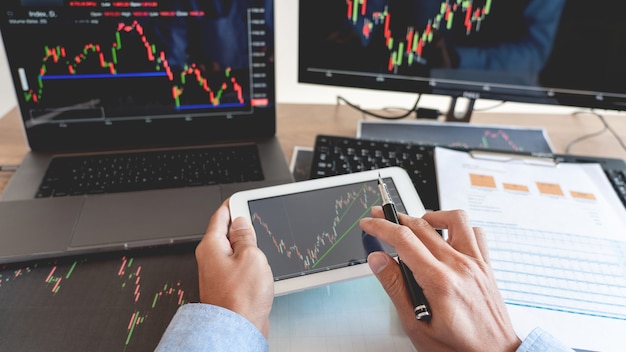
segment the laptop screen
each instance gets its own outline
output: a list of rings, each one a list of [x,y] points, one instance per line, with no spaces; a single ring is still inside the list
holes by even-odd
[[[149,0],[145,1],[65,0],[1,0],[0,5],[0,26],[22,116],[31,148],[35,150],[58,150],[192,144],[238,139],[272,136],[275,132],[275,114],[273,5],[272,0]]]

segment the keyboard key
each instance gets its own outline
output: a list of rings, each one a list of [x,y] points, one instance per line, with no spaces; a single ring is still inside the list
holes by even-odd
[[[346,137],[321,135],[316,137],[311,173],[311,178],[317,178],[376,169],[391,166],[398,166],[404,168],[409,174],[426,208],[434,210],[439,209],[434,161],[434,146],[376,141],[369,141]]]

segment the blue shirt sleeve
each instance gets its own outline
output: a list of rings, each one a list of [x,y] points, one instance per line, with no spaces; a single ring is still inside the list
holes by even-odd
[[[174,316],[155,351],[161,352],[166,351],[237,351],[248,352],[268,351],[269,347],[267,341],[260,331],[249,321],[242,316],[227,309],[213,305],[197,303],[190,303],[180,307]]]
[[[227,309],[207,304],[195,303],[190,303],[179,308],[162,337],[155,351],[159,352],[176,350],[185,351],[234,351],[249,352],[268,351],[269,347],[266,339],[254,325],[242,316]],[[563,352],[573,352],[573,350],[563,344],[541,328],[535,328],[524,340],[515,352],[536,352],[540,351]]]
[[[573,349],[566,346],[558,340],[548,333],[540,328],[535,328],[524,340],[515,352],[536,352],[540,351],[561,352],[573,352]]]

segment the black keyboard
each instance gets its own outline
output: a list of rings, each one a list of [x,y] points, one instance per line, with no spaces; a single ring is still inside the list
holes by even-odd
[[[317,135],[315,143],[313,159],[311,166],[311,178],[317,178],[350,173],[392,166],[400,166],[408,172],[419,195],[426,209],[438,210],[439,206],[434,159],[434,146],[427,145],[373,141],[346,137],[323,135]]]
[[[257,145],[237,145],[237,146],[171,150],[61,157],[53,158],[36,195],[37,198],[90,194],[123,192],[207,185],[262,180],[263,176]]]
[[[434,145],[365,140],[350,137],[323,135],[316,136],[310,178],[318,178],[392,166],[400,166],[408,172],[419,195],[426,209],[439,210],[439,202],[436,175],[434,160]],[[626,208],[626,161],[619,159],[566,155],[553,155],[556,161],[577,162],[592,162],[601,164],[608,178]]]
[[[563,155],[555,154],[555,160],[559,162],[593,163],[597,163],[600,164],[622,203],[626,208],[626,161],[621,159],[597,157],[570,155]]]

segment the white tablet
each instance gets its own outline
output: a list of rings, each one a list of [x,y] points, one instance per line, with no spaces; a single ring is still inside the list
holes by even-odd
[[[365,264],[371,241],[378,242],[373,237],[363,233],[358,224],[360,219],[370,215],[371,207],[382,204],[378,184],[379,173],[385,183],[398,211],[420,218],[426,211],[406,171],[395,166],[381,169],[243,191],[233,194],[230,199],[230,208],[233,219],[239,216],[247,217],[254,226],[259,248],[266,254],[275,279],[275,294],[279,295],[371,274],[369,267]],[[395,255],[391,247],[378,243],[390,254]]]

